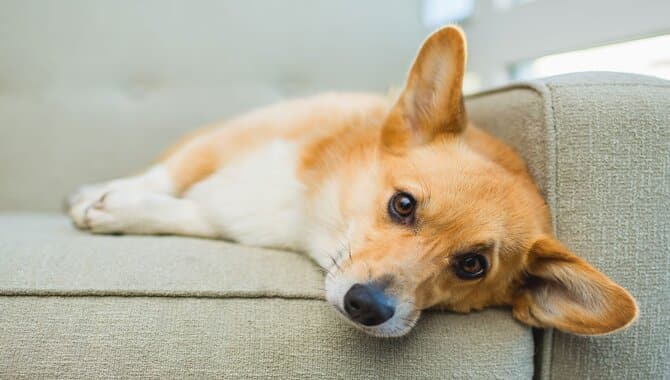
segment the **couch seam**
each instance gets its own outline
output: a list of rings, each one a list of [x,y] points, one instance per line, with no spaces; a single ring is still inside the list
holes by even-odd
[[[514,86],[514,88],[526,88],[531,89],[538,93],[544,101],[543,108],[545,127],[549,137],[546,142],[547,148],[548,160],[553,162],[553,168],[549,174],[550,178],[548,182],[551,186],[547,188],[547,197],[546,201],[551,209],[552,232],[556,237],[558,221],[557,208],[558,187],[559,183],[558,174],[558,131],[556,121],[552,87],[545,82],[536,81]],[[540,362],[541,369],[537,375],[541,379],[546,379],[551,380],[553,377],[552,367],[553,363],[553,346],[554,328],[543,329],[542,349],[542,355]]]
[[[473,94],[468,95],[464,96],[465,100],[476,99],[482,97],[499,93],[505,92],[510,90],[519,89],[531,90],[541,95],[542,91],[539,90],[536,85],[528,82],[521,82],[487,90]]]
[[[465,100],[474,99],[515,89],[530,89],[542,95],[548,94],[550,91],[543,91],[542,88],[548,89],[548,86],[565,88],[576,87],[596,87],[600,86],[615,87],[642,87],[665,88],[670,88],[670,85],[660,84],[632,83],[620,83],[612,82],[573,84],[550,83],[537,81],[529,81],[527,82],[520,82],[486,90],[464,96]]]
[[[548,160],[553,161],[553,173],[548,173],[551,177],[547,184],[546,202],[552,210],[551,215],[552,231],[556,236],[557,216],[556,210],[558,191],[558,146],[557,139],[558,134],[555,116],[553,100],[553,94],[550,87],[547,83],[539,81],[527,82],[516,83],[501,87],[466,96],[465,99],[475,99],[486,96],[493,95],[513,90],[529,90],[538,94],[544,101],[542,105],[544,123],[550,136],[546,143],[547,145]],[[541,367],[539,373],[534,373],[533,378],[552,380],[552,374],[551,368],[553,361],[553,341],[554,329],[543,329],[541,351],[542,349],[542,356],[540,362]]]
[[[115,297],[125,297],[129,298],[138,297],[161,298],[195,298],[218,299],[264,299],[309,300],[324,301],[323,297],[301,294],[263,293],[241,291],[229,292],[224,293],[215,291],[151,291],[105,290],[88,289],[78,290],[54,289],[35,290],[29,289],[4,289],[0,291],[0,298],[5,297]]]
[[[548,84],[556,88],[587,87],[642,87],[665,88],[670,88],[670,85],[662,84],[656,84],[634,83],[596,83],[568,84],[552,83]]]
[[[557,208],[559,189],[559,175],[558,130],[555,114],[555,105],[553,100],[554,96],[553,89],[549,84],[543,83],[543,87],[546,89],[545,112],[549,111],[551,115],[545,115],[546,119],[551,120],[551,124],[550,128],[552,132],[554,170],[553,177],[554,194],[552,201],[552,206],[554,210],[552,212],[552,232],[559,239],[557,227],[558,225],[558,215]],[[549,380],[553,379],[553,373],[552,369],[554,358],[553,354],[554,334],[554,328],[545,329],[545,337],[546,341],[543,341],[543,350],[549,351],[543,355],[543,361],[546,357],[547,362],[542,364],[541,378],[546,376]]]

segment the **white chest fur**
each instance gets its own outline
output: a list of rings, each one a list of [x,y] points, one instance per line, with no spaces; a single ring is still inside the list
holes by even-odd
[[[223,167],[213,175],[192,187],[185,196],[199,204],[209,221],[219,232],[221,236],[249,245],[303,250],[306,226],[306,203],[304,185],[296,178],[297,151],[293,144],[280,140],[276,140]]]

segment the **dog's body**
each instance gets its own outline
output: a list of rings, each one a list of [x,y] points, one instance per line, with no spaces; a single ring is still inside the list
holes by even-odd
[[[171,234],[230,239],[248,245],[292,249],[308,253],[324,268],[333,264],[331,258],[348,241],[347,232],[350,217],[344,198],[350,200],[373,172],[382,122],[393,103],[388,98],[371,94],[326,94],[302,100],[289,101],[261,109],[245,116],[200,130],[184,139],[164,154],[159,163],[142,175],[82,188],[71,203],[79,205],[70,211],[76,226],[100,233],[151,234]],[[520,177],[520,181],[532,184],[523,164],[511,150],[492,137],[470,125],[463,140],[464,146],[502,165]],[[160,206],[160,215],[144,208]],[[538,198],[536,207],[545,212],[546,208]],[[544,232],[551,232],[546,224]],[[164,223],[173,218],[175,223]],[[104,195],[104,202],[98,202]]]
[[[159,163],[142,175],[83,188],[73,196],[71,214],[76,226],[100,233],[155,234],[172,234],[231,239],[249,245],[291,249],[307,252],[322,266],[332,265],[330,257],[345,240],[347,219],[342,208],[341,192],[349,190],[338,176],[347,176],[357,171],[366,170],[365,164],[374,153],[376,136],[391,102],[383,97],[361,94],[329,94],[308,99],[291,101],[271,106],[233,120],[203,129],[184,139],[164,154]],[[160,216],[153,211],[149,207],[162,210]],[[104,195],[104,202],[98,202]]]
[[[535,326],[551,326],[582,334],[606,333],[622,327],[634,320],[638,309],[629,294],[552,239],[549,212],[519,157],[510,148],[466,122],[460,92],[466,52],[460,31],[450,26],[437,32],[425,42],[412,68],[407,85],[397,102],[381,96],[361,94],[332,94],[278,104],[187,136],[142,175],[81,188],[69,200],[71,217],[77,226],[95,233],[172,234],[231,239],[246,244],[304,251],[329,272],[326,281],[327,299],[356,326],[376,336],[404,335],[414,325],[422,309],[439,305],[462,313],[492,305],[512,305],[517,319]]]

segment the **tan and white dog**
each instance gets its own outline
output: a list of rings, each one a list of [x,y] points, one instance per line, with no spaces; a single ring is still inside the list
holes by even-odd
[[[628,326],[637,316],[637,306],[631,295],[552,238],[549,211],[520,158],[509,148],[467,122],[461,92],[466,56],[465,38],[459,28],[448,25],[432,34],[422,45],[409,73],[404,89],[396,101],[368,94],[331,94],[277,104],[194,133],[166,152],[156,165],[140,175],[81,188],[68,198],[70,215],[77,227],[94,233],[169,234],[231,239],[247,245],[284,248],[306,252],[326,270],[326,299],[350,322],[371,335],[388,337],[404,335],[415,325],[423,309],[437,307],[463,313],[495,305],[510,305],[516,318],[530,326],[551,327],[577,334],[605,334]]]

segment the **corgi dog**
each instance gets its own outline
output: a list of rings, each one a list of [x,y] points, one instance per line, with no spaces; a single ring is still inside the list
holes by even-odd
[[[325,298],[341,316],[366,333],[383,338],[407,334],[417,322],[423,309],[438,308],[464,313],[490,306],[510,306],[514,317],[527,325],[586,335],[605,334],[624,328],[637,318],[638,308],[632,295],[563,246],[552,235],[549,210],[522,161],[512,149],[468,122],[461,90],[466,61],[466,42],[460,28],[446,25],[425,39],[411,67],[403,90],[396,99],[370,94],[328,94],[269,106],[186,136],[140,175],[82,187],[68,197],[68,212],[77,228],[99,234],[168,234],[227,239],[248,245],[296,250],[307,254],[325,270]]]

